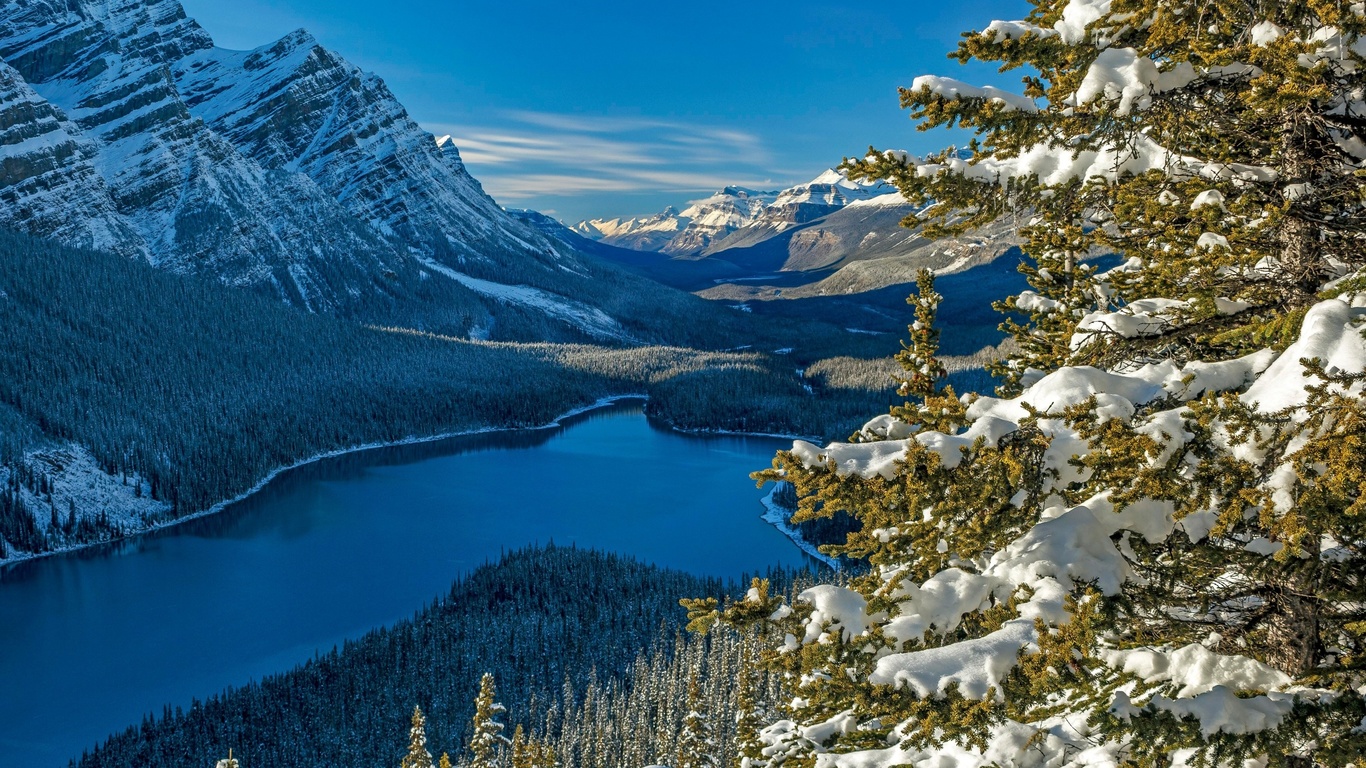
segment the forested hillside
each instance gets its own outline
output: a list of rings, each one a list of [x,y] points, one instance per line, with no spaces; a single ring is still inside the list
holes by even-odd
[[[336,448],[490,425],[544,424],[566,408],[591,402],[612,389],[604,377],[576,373],[509,349],[385,332],[291,309],[269,298],[196,279],[162,273],[141,262],[94,252],[74,250],[12,234],[0,234],[0,321],[8,341],[0,355],[0,397],[21,429],[7,432],[8,460],[19,458],[23,448],[84,446],[95,456],[103,473],[144,477],[146,495],[165,503],[164,520],[202,509],[248,489],[272,469]],[[10,529],[2,535],[17,546]]]
[[[680,347],[608,348],[578,345],[480,343],[402,330],[367,327],[286,307],[268,296],[227,288],[211,280],[167,274],[139,261],[0,232],[0,321],[9,342],[0,349],[0,554],[38,552],[118,536],[204,509],[248,490],[271,471],[317,454],[360,445],[488,427],[534,426],[607,395],[650,394],[650,413],[684,429],[726,429],[828,436],[844,435],[861,421],[859,414],[888,402],[888,387],[805,387],[792,356],[759,352],[698,352]]]
[[[481,674],[493,673],[508,722],[525,723],[537,737],[546,737],[562,751],[564,768],[619,763],[618,741],[633,722],[651,730],[629,735],[636,756],[646,748],[672,751],[676,726],[686,712],[689,674],[700,674],[708,708],[731,706],[738,651],[736,640],[679,639],[683,615],[674,596],[685,593],[724,596],[738,585],[658,569],[624,557],[562,547],[518,551],[457,581],[448,595],[394,627],[373,632],[295,670],[148,719],[75,761],[82,768],[177,768],[212,765],[232,748],[245,766],[367,768],[398,765],[405,749],[409,715],[416,704],[426,713],[428,748],[458,757],[463,753]],[[753,695],[769,704],[772,688],[763,681]],[[790,577],[771,573],[778,583]]]

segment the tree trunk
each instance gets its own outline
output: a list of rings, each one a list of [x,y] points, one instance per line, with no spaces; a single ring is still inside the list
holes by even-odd
[[[1317,664],[1321,648],[1318,599],[1312,588],[1312,570],[1291,575],[1283,581],[1270,583],[1267,589],[1268,611],[1265,623],[1267,630],[1267,662],[1296,679],[1308,674]]]
[[[1285,219],[1281,224],[1278,239],[1280,248],[1279,263],[1283,275],[1288,283],[1311,295],[1317,293],[1323,280],[1325,268],[1317,225],[1297,215],[1298,205],[1292,201]],[[1310,184],[1315,181],[1312,127],[1308,116],[1296,111],[1287,111],[1282,119],[1282,150],[1280,183],[1284,187],[1294,184]]]

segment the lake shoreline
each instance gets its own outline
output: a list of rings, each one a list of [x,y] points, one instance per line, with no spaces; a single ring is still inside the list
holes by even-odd
[[[208,508],[168,521],[161,521],[127,533],[116,538],[64,546],[44,552],[11,554],[0,559],[0,575],[13,566],[46,558],[118,543],[218,514],[258,493],[283,473],[328,459],[374,450],[431,443],[454,438],[486,434],[526,431],[531,432],[563,427],[566,420],[624,402],[649,400],[649,396],[641,392],[605,396],[591,403],[568,410],[545,424],[530,426],[487,426],[426,436],[411,436],[393,441],[380,441],[323,452],[271,470],[252,487],[233,497],[216,503]],[[790,439],[810,439],[794,435],[685,428],[676,426],[664,420],[654,419],[672,431],[689,436],[739,436]],[[770,520],[771,510],[761,517],[773,524],[807,554],[812,554],[814,546],[800,538],[800,534],[785,524],[780,525]],[[767,497],[763,505],[769,509]],[[816,554],[817,558],[824,560],[824,556]]]
[[[5,569],[0,591],[0,616],[16,629],[0,635],[0,678],[26,681],[0,700],[0,753],[44,755],[32,765],[56,765],[163,708],[288,669],[378,628],[392,626],[451,590],[452,580],[521,547],[549,544],[584,548],[722,582],[778,568],[822,568],[763,519],[762,496],[745,476],[792,443],[770,438],[688,436],[644,416],[645,399],[613,401],[561,422],[558,429],[495,432],[340,456],[281,473],[244,501],[177,528],[56,557],[32,559]],[[542,573],[550,602],[580,599],[574,573]],[[600,391],[546,411],[537,421],[597,403]],[[83,688],[77,703],[65,693]]]
[[[572,409],[541,425],[500,427],[490,426],[448,432],[427,436],[411,436],[393,441],[378,441],[319,453],[289,464],[274,468],[250,488],[233,497],[216,503],[208,508],[166,521],[161,521],[112,539],[65,546],[39,553],[23,553],[0,558],[0,572],[14,565],[56,555],[67,554],[104,545],[117,543],[220,513],[230,506],[241,502],[258,493],[273,480],[283,473],[328,459],[380,449],[422,444],[460,437],[503,432],[536,431],[560,427],[563,421],[589,412],[630,400],[649,400],[645,394],[624,394],[603,397],[592,403]]]
[[[824,440],[818,437],[806,436],[784,433],[757,432],[722,429],[681,427],[662,419],[658,420],[671,430],[682,434],[694,436],[736,436],[799,440],[816,444],[822,444]]]
[[[801,534],[788,520],[788,510],[776,501],[776,495],[779,489],[776,483],[774,487],[761,501],[766,511],[761,517],[776,528],[787,537],[800,549],[808,555],[838,571],[842,569],[840,562],[836,559],[822,553],[816,545],[806,540]]]

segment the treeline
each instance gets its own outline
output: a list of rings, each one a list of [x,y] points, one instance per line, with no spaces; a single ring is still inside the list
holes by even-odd
[[[552,547],[518,550],[456,582],[448,595],[392,628],[376,630],[292,671],[145,719],[72,763],[81,768],[181,768],[212,765],[231,748],[245,767],[284,768],[397,766],[404,751],[409,716],[416,704],[427,714],[427,738],[433,752],[462,753],[481,674],[493,673],[510,721],[533,723],[539,733],[551,732],[570,756],[590,731],[576,730],[579,721],[594,726],[616,710],[637,712],[641,696],[657,703],[673,696],[684,669],[701,669],[710,695],[722,701],[733,648],[728,640],[678,639],[684,616],[677,603],[678,595],[733,595],[738,585],[661,569],[628,558],[572,548]],[[637,721],[664,724],[676,720],[676,703],[670,707]],[[777,583],[791,581],[791,574],[774,574]],[[633,700],[628,691],[642,690]]]
[[[734,365],[703,370],[671,378],[656,385],[657,398],[652,400],[647,412],[669,424],[684,429],[723,430],[797,435],[830,438],[847,435],[865,421],[858,408],[886,407],[885,395],[876,391],[856,390],[851,391],[829,390],[817,392],[795,377],[778,375],[754,366]]]
[[[899,363],[891,356],[869,359],[842,355],[817,361],[806,369],[804,375],[813,387],[829,390],[857,390],[889,392],[896,389],[895,381],[905,373]],[[945,383],[954,387],[960,393],[972,392],[989,393],[994,387],[990,376],[985,369],[990,365],[1008,356],[1015,348],[1014,340],[1007,340],[994,346],[986,346],[971,354],[937,356],[948,374]]]
[[[681,430],[717,430],[810,436],[826,439],[842,439],[865,422],[868,409],[885,409],[895,398],[889,368],[885,379],[871,384],[860,381],[851,386],[829,386],[823,379],[810,377],[810,371],[818,365],[840,365],[839,360],[852,361],[846,365],[886,366],[850,357],[821,362],[803,370],[801,357],[794,354],[763,354],[755,352],[698,353],[691,350],[658,347],[616,350],[567,345],[525,345],[527,349],[569,367],[621,380],[638,381],[651,398],[646,410],[649,415]]]

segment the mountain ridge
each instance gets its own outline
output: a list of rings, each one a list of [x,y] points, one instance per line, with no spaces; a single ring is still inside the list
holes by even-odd
[[[761,191],[733,185],[725,187],[708,197],[690,201],[681,211],[672,205],[659,213],[642,217],[586,220],[568,227],[578,234],[607,244],[636,250],[657,251],[679,258],[700,259],[728,250],[739,233],[760,231],[775,234],[797,225],[807,223],[856,202],[897,194],[893,188],[881,182],[865,183],[851,180],[837,169],[827,169],[811,181],[776,191]]]
[[[548,217],[527,217],[544,233],[586,251],[585,238],[596,242],[609,260],[709,299],[745,302],[751,298],[859,293],[912,282],[923,267],[944,275],[988,263],[1013,248],[1017,241],[1013,220],[1003,220],[958,237],[931,241],[916,228],[903,225],[919,212],[894,187],[880,182],[867,183],[850,180],[840,171],[829,168],[810,181],[771,194],[744,219],[720,236],[688,243],[687,235],[695,221],[672,208],[652,217],[611,220],[611,227],[596,219],[568,227]],[[639,222],[651,222],[656,230],[668,227],[670,238],[662,246],[647,236]],[[729,188],[697,202],[687,210],[703,210],[724,197]]]
[[[492,338],[633,343],[660,338],[655,306],[687,300],[656,295],[663,290],[576,252],[506,213],[469,172],[450,137],[437,138],[417,124],[377,75],[362,71],[300,29],[248,52],[221,49],[175,0],[0,0],[0,136],[0,225],[65,243],[142,258],[174,272],[209,275],[225,283],[266,292],[300,308],[386,325]]]

